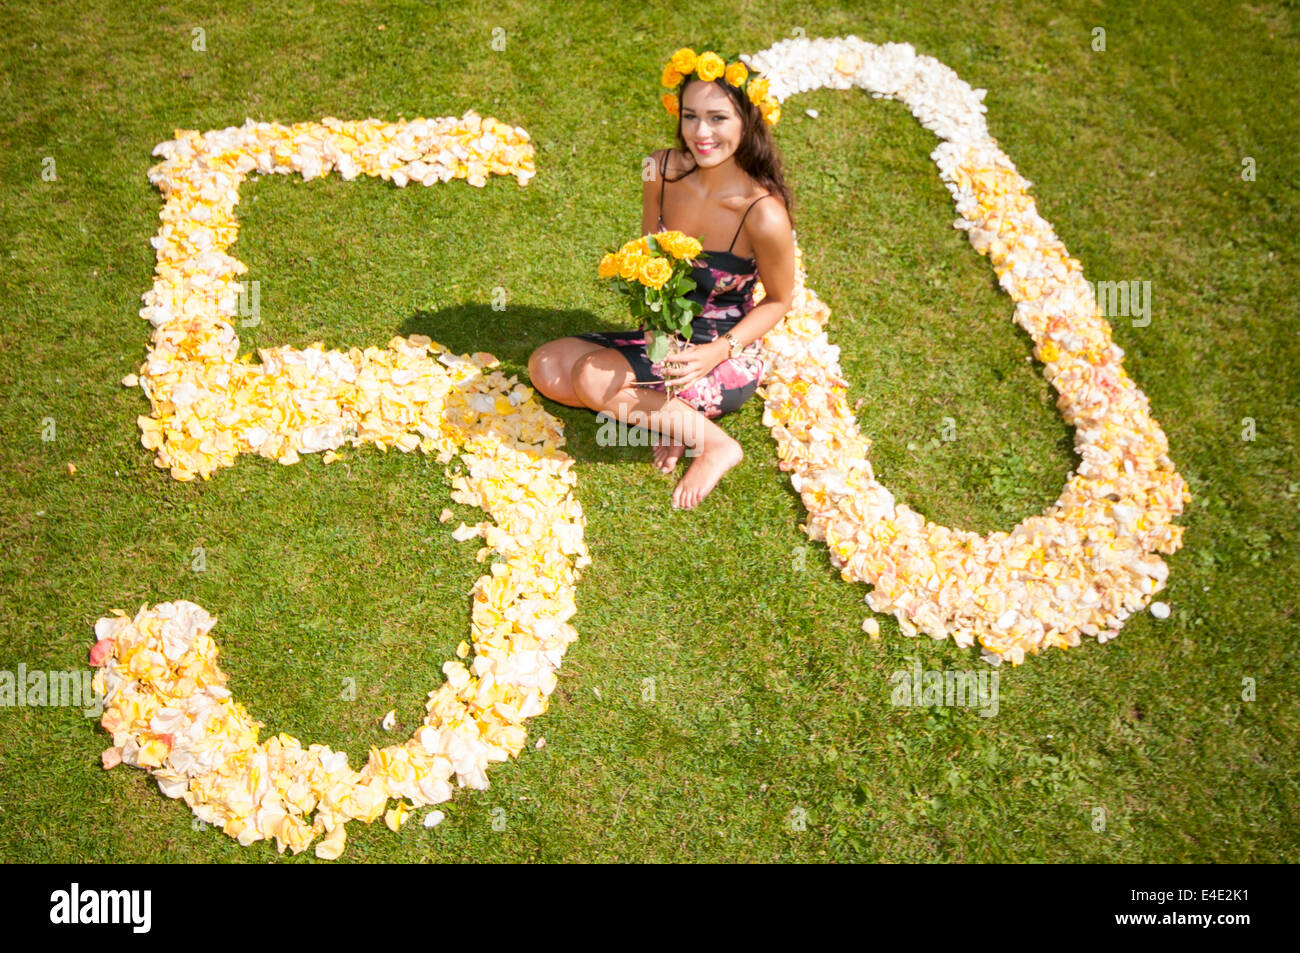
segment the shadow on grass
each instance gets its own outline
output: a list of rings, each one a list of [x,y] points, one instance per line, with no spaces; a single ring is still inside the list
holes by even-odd
[[[582,309],[554,309],[515,304],[503,312],[480,304],[465,304],[433,311],[418,308],[397,332],[403,335],[423,334],[459,355],[485,350],[499,358],[502,372],[537,390],[528,375],[528,359],[534,350],[551,340],[588,331],[620,330],[618,325],[603,327],[598,317]],[[607,446],[597,443],[596,436],[600,424],[594,411],[562,404],[544,396],[538,390],[537,398],[547,412],[562,422],[566,440],[563,450],[578,461],[608,464],[646,464],[649,456],[649,445]],[[484,342],[491,342],[491,348],[484,348]]]

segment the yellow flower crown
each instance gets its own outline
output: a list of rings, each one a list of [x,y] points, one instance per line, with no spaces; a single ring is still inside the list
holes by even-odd
[[[731,85],[743,89],[752,103],[757,106],[769,126],[775,125],[780,119],[780,104],[769,94],[769,80],[751,72],[744,63],[738,60],[728,64],[713,50],[697,55],[691,48],[681,48],[675,52],[662,71],[660,84],[672,91],[662,94],[662,102],[670,115],[677,116],[681,113],[679,91],[687,76],[694,72],[702,81],[711,81],[722,78]]]

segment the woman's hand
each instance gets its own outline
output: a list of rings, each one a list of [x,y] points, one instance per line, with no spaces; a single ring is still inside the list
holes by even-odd
[[[680,389],[707,375],[717,366],[729,357],[729,344],[725,338],[719,338],[705,344],[691,344],[675,355],[669,355],[664,360],[666,382],[672,384]]]

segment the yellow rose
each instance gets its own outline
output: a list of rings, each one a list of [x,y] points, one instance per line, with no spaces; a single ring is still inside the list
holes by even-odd
[[[675,116],[679,115],[679,109],[678,98],[675,93],[665,93],[662,97],[663,104],[670,115]]]
[[[775,125],[779,120],[781,111],[779,106],[764,103],[760,108],[764,119],[771,125]]]
[[[689,48],[681,48],[674,53],[670,62],[671,67],[684,76],[695,70],[697,57],[693,50]]]
[[[758,106],[767,97],[769,86],[769,81],[766,77],[761,77],[750,82],[747,88],[747,91],[750,101]]]
[[[620,265],[620,276],[624,279],[630,281],[637,280],[641,267],[645,260],[644,256],[635,253],[623,256]]]
[[[640,270],[639,280],[644,284],[657,289],[661,289],[671,276],[673,268],[666,258],[656,257],[645,261]]]
[[[738,61],[727,66],[724,75],[727,82],[733,86],[739,87],[743,86],[748,75],[748,70],[743,62]]]
[[[658,233],[654,236],[659,245],[662,249],[675,257],[680,257],[677,250],[681,239],[680,233],[675,231],[666,231]]]
[[[665,238],[660,240],[660,244],[676,258],[680,260],[694,259],[701,253],[702,249],[701,243],[695,238],[685,235],[679,231],[664,232]]]
[[[681,83],[684,78],[683,74],[675,69],[671,63],[664,67],[661,76],[661,85],[670,89],[674,89]]]
[[[610,278],[619,274],[620,268],[620,262],[618,256],[612,253],[605,255],[601,260],[598,269],[599,276],[603,278]]]
[[[676,258],[681,259],[691,258],[699,253],[700,246],[698,241],[675,230],[662,233],[658,238],[661,246]]]
[[[716,80],[723,75],[726,64],[719,55],[709,50],[699,56],[696,66],[696,70],[700,79],[706,81]]]

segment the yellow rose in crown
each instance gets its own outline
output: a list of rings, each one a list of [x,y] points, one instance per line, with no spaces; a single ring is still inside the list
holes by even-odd
[[[709,51],[699,56],[696,69],[698,77],[705,81],[713,81],[723,76],[726,66],[722,58],[716,53]]]
[[[684,77],[695,70],[697,59],[695,52],[689,48],[681,48],[674,53],[671,59],[670,64],[673,69]]]
[[[727,82],[732,86],[741,87],[743,86],[748,76],[748,70],[744,63],[736,61],[727,66],[724,75]]]
[[[681,86],[692,73],[702,81],[709,82],[724,79],[730,85],[744,92],[751,103],[757,107],[766,123],[773,125],[779,120],[780,112],[777,100],[770,96],[770,84],[767,78],[752,71],[745,63],[738,60],[729,63],[717,53],[711,50],[698,54],[688,47],[676,51],[661,70],[661,85],[670,90],[660,95],[666,111],[674,117],[679,117],[681,108]]]

